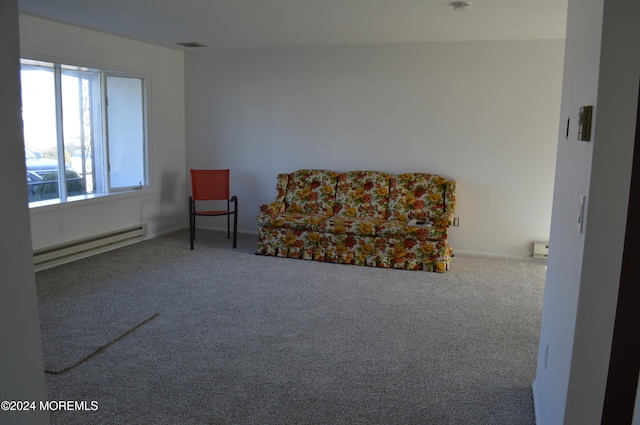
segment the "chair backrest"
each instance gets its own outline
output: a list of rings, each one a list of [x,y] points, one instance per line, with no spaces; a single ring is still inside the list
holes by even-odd
[[[197,170],[191,169],[192,196],[194,200],[229,200],[229,169],[223,170]]]

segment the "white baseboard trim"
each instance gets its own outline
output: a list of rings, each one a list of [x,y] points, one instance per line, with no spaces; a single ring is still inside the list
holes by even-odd
[[[454,249],[454,255],[457,254],[473,256],[479,256],[510,259],[529,259],[533,261],[546,261],[546,259],[538,259],[531,256],[509,255],[496,253],[462,250]],[[189,226],[185,225],[183,226],[175,227],[159,232],[148,232],[145,239],[151,239],[182,230],[188,230]],[[228,228],[217,226],[204,226],[198,225],[196,229],[225,232]],[[258,230],[248,230],[238,229],[238,234],[258,235]]]
[[[179,230],[188,229],[188,226],[178,226],[180,227],[175,227],[170,229],[159,232],[149,232],[146,239],[150,239],[162,236],[179,231]]]
[[[532,384],[532,395],[533,399],[534,415],[535,424],[538,425],[543,425],[540,419],[538,400],[536,387],[536,383],[535,380]]]
[[[502,254],[486,252],[480,252],[463,250],[459,250],[454,248],[453,255],[457,254],[473,256],[480,256],[497,258],[516,259],[529,259],[537,261],[547,261],[545,260],[535,259],[531,256],[513,255]]]
[[[546,259],[542,259],[534,258],[528,255],[511,255],[495,253],[485,252],[481,252],[462,250],[454,249],[454,255],[457,254],[473,256],[479,256],[499,258],[514,259],[525,259],[535,261],[542,261],[546,262]],[[197,225],[197,229],[200,229],[214,231],[220,231],[224,232],[228,229],[226,227],[210,226],[206,226]],[[238,234],[258,235],[258,230],[246,230],[238,229]],[[174,229],[170,232],[178,230],[179,229]]]
[[[171,229],[160,232],[149,233],[147,239],[163,236],[172,233],[183,230],[188,231],[190,226],[186,225],[172,228]],[[205,230],[226,232],[228,228],[224,227],[217,227],[205,226],[197,225],[196,230],[200,229]],[[238,229],[238,234],[243,234],[258,235],[258,231],[253,231]]]
[[[226,227],[219,227],[203,226],[197,225],[195,230],[200,229],[214,231],[219,231],[224,232],[228,231]],[[238,234],[241,234],[258,235],[258,231],[253,231],[238,229]]]

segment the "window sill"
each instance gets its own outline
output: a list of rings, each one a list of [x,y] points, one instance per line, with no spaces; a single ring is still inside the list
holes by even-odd
[[[43,213],[71,208],[102,203],[141,196],[145,196],[156,192],[150,186],[145,188],[114,193],[92,194],[69,197],[66,202],[61,202],[57,199],[33,202],[29,203],[30,214],[36,214]]]

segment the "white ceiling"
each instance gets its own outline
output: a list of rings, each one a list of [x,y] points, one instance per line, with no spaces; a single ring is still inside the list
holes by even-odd
[[[472,7],[467,11],[454,13],[451,1],[443,0],[18,0],[21,13],[182,50],[176,43],[193,41],[205,44],[213,49],[403,43],[440,41],[550,39],[565,38],[567,0],[470,0]]]

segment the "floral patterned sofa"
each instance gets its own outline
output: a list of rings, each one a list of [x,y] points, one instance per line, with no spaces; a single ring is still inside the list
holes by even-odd
[[[395,175],[374,171],[352,171],[341,173],[325,170],[301,170],[277,176],[276,201],[261,206],[257,221],[259,228],[259,238],[256,254],[368,266],[444,272],[449,269],[452,252],[447,240],[449,227],[453,224],[456,201],[455,193],[456,183],[439,176],[423,173],[411,173]],[[408,227],[411,219],[421,220],[432,224],[428,227]]]

